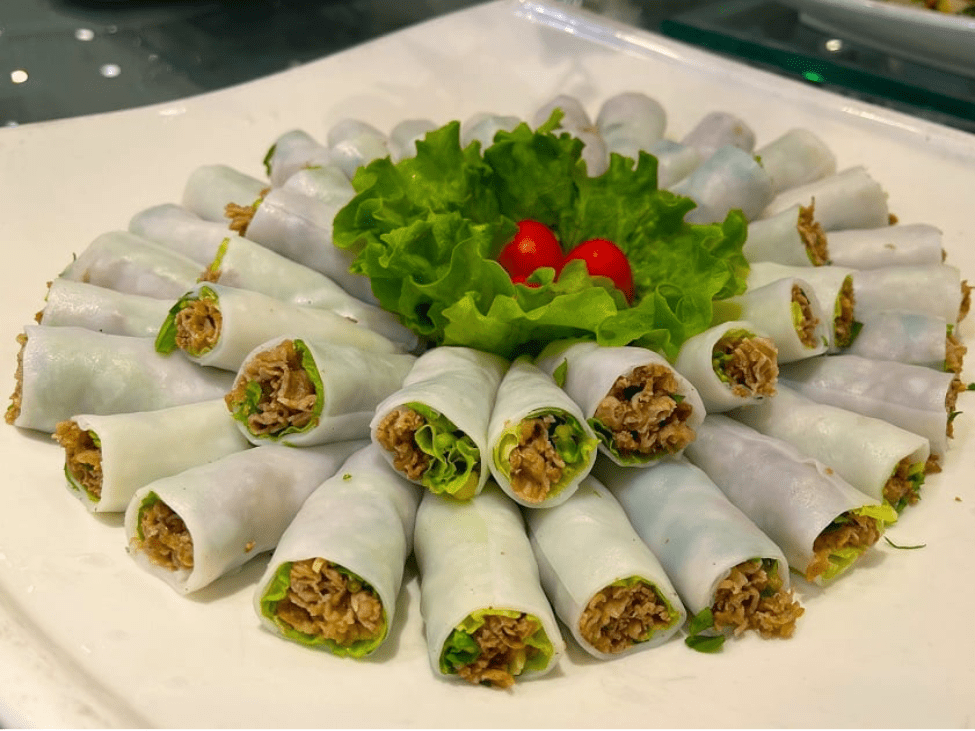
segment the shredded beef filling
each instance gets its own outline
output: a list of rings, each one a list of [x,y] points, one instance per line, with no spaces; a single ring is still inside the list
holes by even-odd
[[[176,333],[175,338],[177,346],[186,353],[197,355],[209,351],[218,341],[222,324],[222,315],[217,302],[209,299],[198,299],[189,304],[178,312],[175,318]]]
[[[405,408],[393,409],[380,422],[377,428],[377,441],[381,446],[394,455],[392,466],[412,480],[419,480],[429,467],[429,456],[420,449],[415,439],[416,432],[427,424],[426,419],[413,409]]]
[[[908,506],[918,503],[919,497],[915,482],[910,479],[910,469],[912,465],[909,457],[905,457],[896,466],[890,478],[884,486],[882,493],[886,501],[892,505],[897,506],[904,500]]]
[[[236,232],[242,237],[246,236],[247,230],[263,198],[270,190],[270,188],[264,188],[260,193],[260,197],[255,203],[247,205],[242,205],[232,202],[225,205],[224,214],[229,221],[229,229]]]
[[[716,629],[733,628],[733,635],[739,636],[748,630],[755,630],[764,638],[790,638],[793,634],[798,619],[805,611],[794,597],[794,592],[784,589],[782,579],[776,574],[770,574],[760,559],[744,562],[734,567],[718,587],[712,609]]]
[[[140,525],[143,537],[139,546],[153,564],[174,571],[182,569],[192,569],[194,564],[192,539],[182,519],[168,506],[160,500],[143,510],[140,515]]]
[[[691,404],[682,399],[676,400],[678,382],[673,372],[668,367],[658,364],[648,364],[634,369],[631,374],[620,376],[595,410],[594,417],[612,432],[613,443],[621,455],[656,456],[665,453],[673,454],[681,450],[695,438],[695,432],[686,423],[693,410]]]
[[[960,374],[963,368],[963,364],[964,358],[967,352],[967,348],[957,336],[949,333],[946,337],[946,347],[945,370],[952,373]]]
[[[515,682],[515,677],[509,668],[520,667],[524,664],[521,660],[534,654],[538,651],[527,644],[527,640],[538,630],[538,622],[522,613],[517,619],[500,615],[486,615],[482,626],[475,631],[472,637],[481,650],[479,656],[469,664],[458,669],[458,675],[473,684],[484,684],[499,688],[510,688]]]
[[[643,581],[626,586],[609,586],[594,595],[579,619],[579,629],[582,636],[599,652],[610,654],[622,652],[635,643],[645,640],[655,631],[668,627],[673,619],[665,603],[650,585]]]
[[[813,546],[814,556],[806,568],[805,577],[808,581],[812,581],[829,569],[829,554],[844,548],[868,548],[876,543],[880,536],[881,532],[876,520],[870,517],[853,513],[846,513],[844,522],[832,525],[823,531],[816,539]]]
[[[19,416],[21,412],[23,392],[23,352],[27,342],[27,336],[24,332],[17,335],[16,341],[20,346],[17,356],[15,375],[15,389],[10,398],[11,402],[8,407],[5,414],[5,419],[8,424],[13,424]]]
[[[852,278],[848,276],[843,283],[838,296],[839,310],[833,321],[836,344],[840,347],[846,347],[850,345],[853,339],[855,300]]]
[[[360,641],[374,639],[380,636],[384,628],[383,605],[373,589],[364,583],[338,570],[334,564],[321,557],[294,562],[290,570],[290,585],[284,598],[278,602],[275,611],[278,618],[303,634],[333,641],[342,646],[349,646]]]
[[[720,353],[731,357],[724,364],[723,371],[730,381],[732,393],[740,397],[771,396],[775,394],[778,375],[777,349],[773,341],[765,337],[727,336],[715,343],[713,351],[716,355]]]
[[[520,497],[529,502],[535,503],[542,502],[562,477],[565,463],[556,450],[549,437],[549,430],[556,422],[555,416],[548,415],[542,418],[526,419],[521,425],[519,444],[510,454],[510,480],[513,491]]]
[[[801,321],[797,327],[797,333],[801,343],[805,346],[812,348],[817,346],[815,335],[815,330],[819,323],[819,319],[814,316],[810,302],[805,292],[797,285],[793,285],[792,290],[792,302],[799,306],[801,313]]]
[[[940,473],[942,469],[940,462],[940,456],[935,454],[930,454],[925,464],[925,475],[928,475]]]
[[[102,470],[102,453],[89,432],[79,427],[77,423],[71,420],[64,420],[56,425],[53,437],[65,449],[65,465],[72,478],[97,500],[101,497],[103,475]]]
[[[816,266],[826,265],[829,261],[828,252],[827,237],[821,225],[814,219],[814,201],[808,206],[800,206],[797,228],[800,238],[804,245],[810,260]]]
[[[247,400],[247,385],[253,382],[260,385],[262,391],[255,411],[247,415],[246,422],[249,431],[256,436],[275,435],[290,427],[301,429],[311,423],[315,417],[314,411],[318,396],[314,385],[302,366],[300,356],[292,340],[286,340],[276,346],[256,354],[245,363],[241,376],[225,400],[232,412],[236,412],[238,406]]]

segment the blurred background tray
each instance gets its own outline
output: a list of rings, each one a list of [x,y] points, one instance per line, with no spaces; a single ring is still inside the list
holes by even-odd
[[[131,108],[212,91],[290,69],[422,21],[481,4],[481,0],[424,0],[396,5],[378,0],[269,0],[249,3],[209,0],[114,2],[110,0],[4,0],[0,26],[0,127]],[[841,34],[823,31],[821,6],[828,2],[862,3],[866,0],[567,0],[567,6],[580,6],[607,18],[694,44],[776,73],[960,129],[975,131],[975,78],[911,60],[850,34],[851,26]]]
[[[704,2],[662,20],[660,30],[667,35],[824,88],[971,132],[975,132],[975,77],[955,73],[881,50],[848,30],[842,34],[828,31],[791,5],[765,0],[732,0],[728,2]]]

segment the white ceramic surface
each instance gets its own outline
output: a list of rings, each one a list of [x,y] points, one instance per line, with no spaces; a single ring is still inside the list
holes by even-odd
[[[838,38],[856,41],[903,58],[968,76],[975,76],[975,17],[954,15],[881,0],[781,0],[786,4],[800,10],[803,21],[824,31],[837,34]]]
[[[0,425],[0,449],[7,472],[0,515],[0,723],[39,726],[289,727],[626,726],[702,727],[971,726],[975,723],[975,642],[968,613],[975,602],[975,510],[973,416],[961,415],[945,471],[929,480],[923,498],[888,534],[895,543],[927,547],[900,551],[883,542],[857,569],[824,591],[797,582],[806,613],[790,641],[764,641],[753,636],[731,643],[718,655],[698,655],[679,641],[603,664],[572,647],[555,673],[503,692],[436,680],[428,668],[413,567],[389,642],[374,658],[360,663],[299,647],[262,630],[251,608],[251,592],[266,558],[188,599],[137,567],[125,553],[120,519],[91,516],[63,486],[62,451],[47,437]],[[975,279],[971,193],[975,188],[975,138],[746,68],[667,39],[588,19],[549,5],[501,0],[422,25],[280,75],[210,95],[142,109],[0,130],[0,235],[7,263],[3,273],[0,367],[12,392],[18,333],[42,306],[45,284],[99,233],[126,226],[131,214],[155,204],[177,201],[188,174],[202,163],[225,163],[259,176],[266,147],[281,133],[298,126],[319,137],[340,117],[358,117],[388,131],[403,118],[460,119],[482,110],[525,117],[560,92],[578,96],[594,116],[604,97],[635,88],[656,97],[669,111],[668,136],[678,140],[709,110],[728,109],[749,121],[764,142],[795,126],[808,126],[830,143],[843,167],[862,163],[884,183],[901,221],[928,221],[943,228],[950,260]],[[974,343],[971,317],[962,324],[962,336]],[[974,414],[969,393],[959,407]]]

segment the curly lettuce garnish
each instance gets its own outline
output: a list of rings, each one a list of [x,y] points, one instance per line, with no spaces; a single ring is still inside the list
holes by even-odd
[[[451,420],[439,412],[421,403],[410,403],[406,405],[422,416],[426,423],[415,432],[414,439],[418,448],[429,458],[427,467],[421,479],[422,485],[435,493],[445,493],[457,499],[468,499],[473,495],[479,480],[481,465],[480,451],[472,439],[458,429]]]
[[[709,327],[713,300],[743,293],[748,266],[742,252],[746,229],[744,217],[735,211],[721,224],[691,225],[682,219],[695,206],[691,200],[657,189],[657,159],[643,152],[636,162],[614,154],[605,174],[590,178],[581,157],[583,143],[567,134],[554,133],[562,113],[558,111],[535,132],[525,124],[496,134],[494,143],[482,152],[479,141],[461,149],[459,122],[451,122],[417,142],[417,155],[394,164],[386,157],[357,170],[353,183],[358,195],[334,218],[334,244],[358,252],[350,270],[370,277],[374,293],[384,308],[399,314],[406,326],[433,344],[464,345],[512,358],[523,353],[533,355],[550,340],[583,337],[608,345],[640,344],[674,356],[684,339]],[[565,268],[557,280],[552,269],[539,269],[530,280],[536,287],[515,285],[495,258],[522,218],[533,218],[555,229],[565,251],[588,238],[610,238],[628,255],[637,294],[633,306],[603,278],[589,276],[581,261]]]

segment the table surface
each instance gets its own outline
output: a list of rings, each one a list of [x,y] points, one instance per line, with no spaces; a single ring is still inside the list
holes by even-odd
[[[376,0],[270,0],[256,4],[214,0],[4,0],[0,16],[0,126],[10,126],[142,106],[217,90],[303,64],[433,17],[479,4],[481,0],[419,0],[408,3],[389,3]],[[576,0],[570,4],[736,58],[759,67],[967,131],[975,130],[975,81],[893,57],[845,39],[835,39],[806,25],[796,10],[767,0]]]

